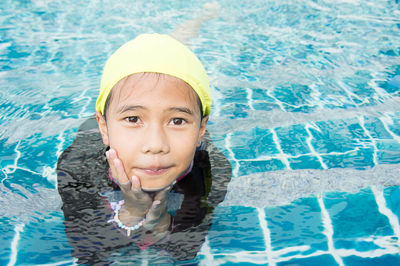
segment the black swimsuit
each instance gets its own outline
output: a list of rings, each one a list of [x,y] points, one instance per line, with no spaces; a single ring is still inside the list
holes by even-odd
[[[105,148],[102,142],[95,118],[91,117],[81,126],[72,145],[65,150],[59,158],[57,166],[58,187],[63,203],[62,209],[65,217],[65,230],[70,243],[73,248],[73,256],[77,258],[79,264],[106,265],[125,257],[129,257],[128,263],[136,260],[140,253],[140,249],[145,249],[149,244],[138,243],[135,238],[128,237],[113,224],[108,222],[113,217],[113,207],[122,197],[118,186],[109,178],[108,171],[109,167],[105,157]],[[231,177],[231,167],[228,161],[211,143],[206,133],[205,140],[205,149],[196,151],[193,168],[185,177],[175,184],[169,195],[169,211],[173,218],[170,234],[162,241],[151,243],[151,249],[164,254],[177,260],[190,260],[194,258],[199,250],[212,223],[213,210],[225,197],[227,185]]]

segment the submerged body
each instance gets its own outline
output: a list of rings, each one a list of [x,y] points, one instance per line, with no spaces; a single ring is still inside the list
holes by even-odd
[[[91,264],[110,264],[116,257],[120,249],[128,246],[129,255],[139,254],[140,250],[150,246],[166,251],[177,260],[189,260],[195,257],[212,223],[213,210],[225,197],[227,185],[231,177],[231,166],[227,160],[210,142],[207,135],[204,140],[204,150],[196,150],[193,169],[174,185],[168,195],[168,211],[172,218],[168,233],[163,239],[159,240],[152,239],[152,235],[145,232],[129,237],[114,224],[108,222],[113,216],[114,209],[118,208],[118,204],[123,198],[118,185],[113,182],[109,175],[109,166],[104,154],[106,150],[94,118],[91,118],[82,125],[73,144],[63,152],[59,159],[57,167],[58,181],[58,189],[63,201],[63,209],[65,220],[66,234],[73,248],[73,256],[78,258],[78,263]]]

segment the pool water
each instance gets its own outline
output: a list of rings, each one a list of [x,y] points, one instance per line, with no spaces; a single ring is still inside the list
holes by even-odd
[[[203,62],[210,76],[214,103],[209,129],[215,144],[231,162],[233,172],[226,199],[215,211],[213,225],[196,259],[190,262],[205,265],[265,264],[274,265],[400,265],[400,27],[400,2],[395,0],[380,0],[234,1],[220,0],[221,9],[218,17],[203,24],[197,35],[189,41],[190,46]],[[55,164],[60,153],[71,144],[79,125],[93,113],[102,68],[107,57],[123,43],[144,32],[170,33],[177,26],[199,14],[206,1],[177,1],[161,3],[157,1],[90,1],[2,0],[0,4],[0,229],[0,265],[70,265],[75,263],[64,230],[60,199],[56,190]],[[170,262],[169,258],[157,255],[157,251],[145,251],[135,261],[140,260],[143,265]],[[129,258],[121,259],[120,263],[129,263]]]

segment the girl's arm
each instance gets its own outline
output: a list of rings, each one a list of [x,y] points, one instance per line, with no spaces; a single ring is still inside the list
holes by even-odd
[[[213,3],[206,3],[203,7],[203,9],[200,15],[191,20],[186,21],[180,25],[175,28],[171,34],[171,36],[183,43],[183,44],[188,45],[188,41],[192,38],[196,37],[203,23],[214,18],[218,17],[221,6],[215,2]]]

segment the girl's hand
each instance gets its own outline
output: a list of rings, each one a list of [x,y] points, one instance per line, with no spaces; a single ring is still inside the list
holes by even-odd
[[[168,213],[168,194],[172,187],[170,186],[158,192],[154,197],[154,200],[150,209],[146,215],[146,221],[144,225],[145,228],[154,232],[155,233],[160,233],[168,230],[170,223],[170,216]]]
[[[132,226],[136,224],[144,218],[145,218],[144,227],[148,230],[152,230],[161,232],[167,230],[170,224],[170,218],[167,211],[168,197],[168,193],[171,188],[170,186],[152,196],[149,193],[142,191],[140,181],[136,175],[129,179],[124,169],[122,161],[118,157],[115,149],[111,149],[105,153],[111,170],[111,172],[113,177],[120,187],[124,197],[124,203],[119,213],[119,218],[126,226]]]

